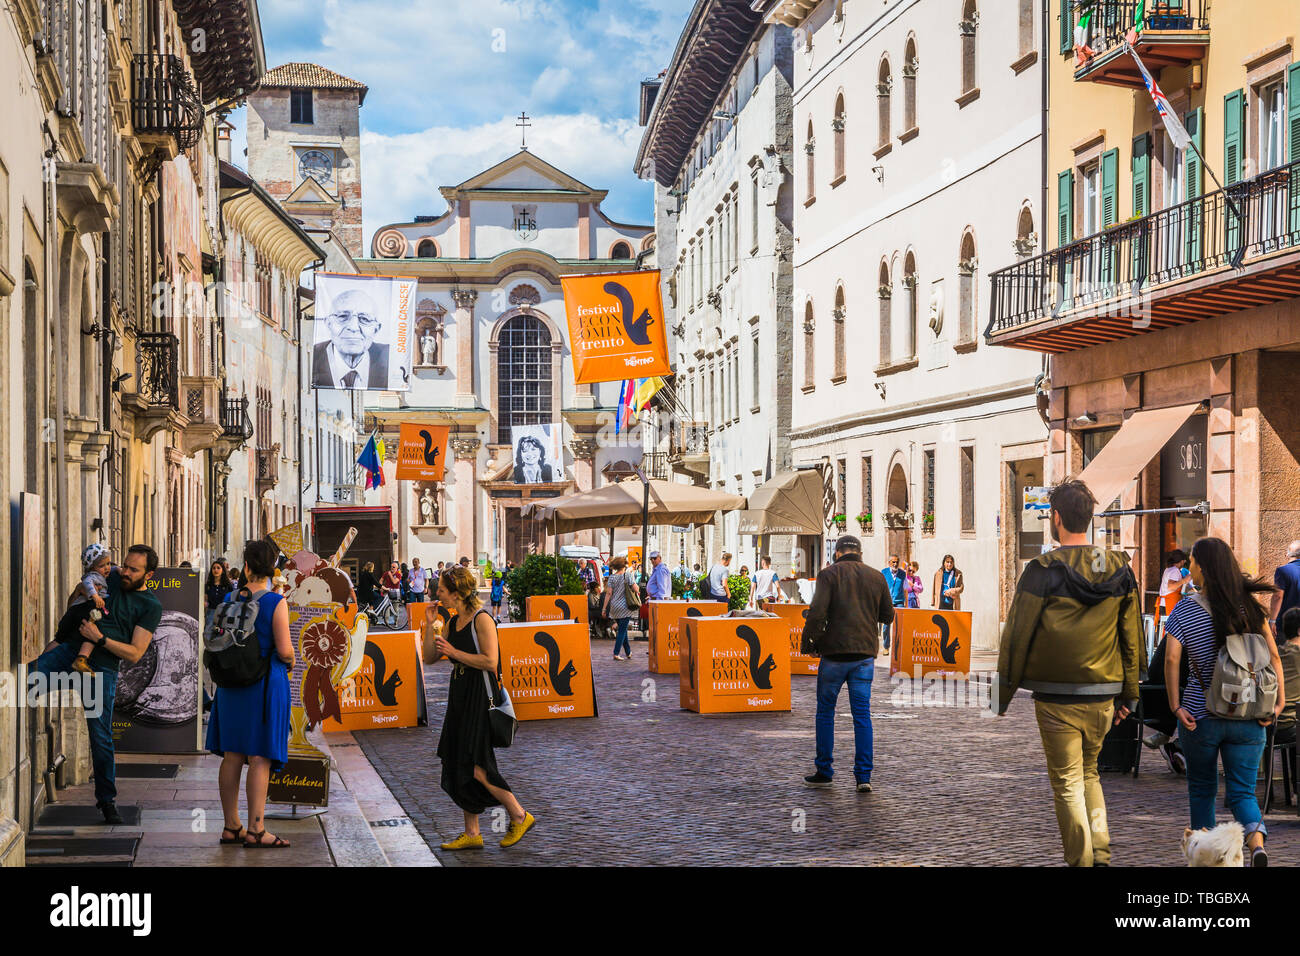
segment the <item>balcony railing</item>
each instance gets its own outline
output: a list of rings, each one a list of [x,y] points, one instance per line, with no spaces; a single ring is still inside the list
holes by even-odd
[[[253,435],[254,429],[248,412],[249,400],[245,398],[228,398],[223,396],[221,403],[221,422],[223,437],[239,441],[248,441]]]
[[[134,64],[132,103],[133,125],[137,134],[168,135],[175,138],[178,149],[184,151],[194,146],[203,134],[204,109],[193,81],[180,58],[170,54],[136,54]]]
[[[1131,325],[1134,331],[1174,324],[1298,294],[1270,283],[1235,298],[1231,295],[1197,308],[1169,309],[1156,300],[1174,284],[1224,271],[1226,281],[1270,268],[1261,259],[1286,250],[1300,251],[1300,161],[1104,231],[992,274],[991,318],[984,335],[992,342],[1007,339],[1046,319],[1070,319],[1069,313],[1079,311],[1078,317]]]
[[[153,332],[139,334],[136,344],[138,368],[138,394],[140,403],[147,407],[179,411],[178,366],[179,341],[175,335],[165,332]]]
[[[256,482],[259,493],[263,493],[275,487],[278,482],[279,448],[276,446],[269,449],[257,449],[256,456],[257,477]]]
[[[1082,30],[1084,42],[1093,55],[1076,71],[1075,78],[1140,88],[1144,85],[1136,65],[1124,50],[1125,42],[1132,42],[1153,74],[1165,66],[1190,63],[1203,57],[1209,38],[1209,0],[1073,0],[1070,28],[1080,27],[1086,17],[1088,25]]]
[[[644,455],[643,468],[647,478],[654,480],[667,480],[670,476],[670,470],[668,462],[668,452],[651,452]]]
[[[670,432],[669,450],[668,454],[670,458],[679,458],[686,455],[707,455],[709,451],[709,437],[708,424],[703,422],[682,422]]]

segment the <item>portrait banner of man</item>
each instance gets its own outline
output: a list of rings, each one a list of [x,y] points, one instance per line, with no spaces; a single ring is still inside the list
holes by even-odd
[[[526,484],[559,482],[564,480],[563,460],[559,440],[559,427],[552,424],[513,426],[511,432],[514,455],[513,481],[518,484]]]
[[[312,387],[319,388],[406,391],[409,387],[414,349],[414,297],[418,281],[413,278],[317,273],[315,281],[315,328],[312,367]]]

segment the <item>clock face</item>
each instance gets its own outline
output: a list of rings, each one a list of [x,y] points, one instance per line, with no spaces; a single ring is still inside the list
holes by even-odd
[[[309,150],[300,155],[300,174],[304,179],[309,177],[323,183],[329,181],[332,175],[333,162],[329,155],[319,150]]]

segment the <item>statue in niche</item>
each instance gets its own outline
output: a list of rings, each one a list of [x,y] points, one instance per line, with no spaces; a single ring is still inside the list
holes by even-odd
[[[422,364],[428,366],[434,366],[438,364],[437,358],[438,346],[437,339],[433,331],[432,327],[427,327],[420,341]]]
[[[436,496],[432,487],[426,487],[419,503],[422,522],[423,526],[437,526],[440,522],[440,507]]]

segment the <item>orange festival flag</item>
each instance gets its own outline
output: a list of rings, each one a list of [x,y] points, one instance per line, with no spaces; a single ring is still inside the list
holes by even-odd
[[[449,426],[444,425],[410,424],[402,423],[399,429],[399,444],[395,476],[396,480],[442,481],[444,477],[446,453],[449,435]]]
[[[660,272],[656,270],[635,272],[561,277],[564,294],[576,384],[590,384],[671,374],[660,290]]]

